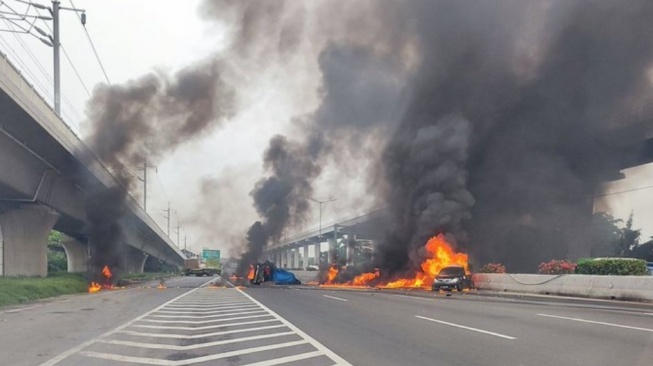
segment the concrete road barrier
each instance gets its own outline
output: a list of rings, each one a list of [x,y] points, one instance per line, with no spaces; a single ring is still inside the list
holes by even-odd
[[[653,276],[609,276],[587,275],[548,275],[526,274],[474,274],[473,279],[476,287],[484,290],[541,294],[584,297],[593,298],[627,300],[653,302]]]

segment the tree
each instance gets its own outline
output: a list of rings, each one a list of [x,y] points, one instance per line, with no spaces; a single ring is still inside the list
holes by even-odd
[[[621,229],[619,240],[618,242],[619,256],[628,256],[631,252],[632,249],[637,247],[640,243],[641,229],[634,230],[632,227],[633,223],[633,212],[631,211],[625,227]]]
[[[47,256],[48,264],[48,272],[60,272],[67,271],[67,259],[66,255],[65,250],[62,244],[63,238],[63,233],[53,230],[49,235],[47,244],[48,252]]]
[[[591,257],[611,257],[619,255],[619,241],[623,230],[619,226],[623,221],[619,219],[616,219],[610,214],[603,212],[597,212],[593,214],[592,223],[592,230],[591,234],[592,238],[592,245],[590,251]]]
[[[653,262],[653,236],[649,241],[636,246],[632,248],[630,256],[632,257],[646,260],[648,262]]]

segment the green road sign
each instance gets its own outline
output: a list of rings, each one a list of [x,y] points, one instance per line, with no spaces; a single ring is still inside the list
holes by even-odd
[[[220,258],[220,250],[216,250],[204,249],[202,253],[202,257],[204,260],[213,259],[217,259],[219,262]]]

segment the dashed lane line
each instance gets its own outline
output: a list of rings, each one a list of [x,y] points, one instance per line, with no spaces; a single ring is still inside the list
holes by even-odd
[[[194,344],[182,346],[178,345],[174,345],[154,343],[135,342],[119,340],[100,340],[101,343],[129,346],[143,348],[157,349],[170,350],[185,351],[202,348],[235,343],[264,339],[279,337],[290,335],[294,335],[295,333],[291,331],[285,331],[283,332],[267,334],[223,340],[199,344]]]
[[[89,340],[80,344],[41,364],[39,366],[52,366],[73,355],[74,354],[78,353],[85,348],[91,345],[99,340],[118,332],[128,327],[139,320],[146,317],[150,314],[153,313],[162,308],[166,305],[197,291],[207,285],[216,280],[217,279],[211,279],[198,287],[190,290],[172,299],[156,308],[141,315],[127,322],[122,325]]]
[[[275,359],[263,361],[247,364],[241,366],[272,366],[279,365],[287,363],[300,361],[311,358],[321,356],[324,354],[319,351],[309,352]],[[344,365],[340,363],[339,363],[337,365]],[[350,364],[343,364],[348,365]]]
[[[323,297],[335,300],[346,302],[348,302],[348,299],[341,298],[333,296],[327,295],[322,295]]]
[[[506,335],[489,331],[457,324],[420,316],[414,316],[417,318],[424,320],[454,327],[468,330],[480,333],[498,337],[511,340],[515,340],[517,338],[510,336]]]
[[[596,321],[588,320],[579,318],[575,318],[545,314],[536,314],[539,316],[573,321],[587,323],[614,327],[640,331],[651,332],[653,333],[653,329],[637,327],[611,323]]]

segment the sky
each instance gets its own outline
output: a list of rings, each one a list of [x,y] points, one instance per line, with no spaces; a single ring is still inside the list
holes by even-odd
[[[281,68],[266,69],[251,77],[251,85],[242,85],[239,113],[221,127],[193,142],[183,145],[150,168],[148,192],[148,213],[166,230],[165,208],[171,203],[171,237],[177,242],[176,225],[181,225],[179,246],[184,247],[184,236],[191,249],[211,248],[229,251],[257,217],[249,193],[262,174],[262,155],[269,139],[275,133],[292,133],[292,117],[313,111],[317,104],[320,77],[316,58],[295,57]],[[75,6],[86,10],[88,30],[111,83],[119,84],[156,70],[174,71],[224,49],[229,31],[228,25],[206,21],[199,13],[199,0],[172,1],[168,0],[114,0],[110,1],[72,0]],[[61,11],[61,42],[81,78],[81,83],[66,57],[62,53],[62,70],[63,118],[82,139],[88,131],[84,112],[86,103],[96,84],[107,82],[95,57],[83,28],[74,12]],[[595,210],[607,210],[623,220],[633,211],[635,227],[642,228],[644,238],[653,235],[653,189],[637,189],[653,185],[653,164],[626,170],[626,179],[607,184],[607,205],[596,205]],[[48,103],[52,104],[52,49],[28,35],[0,32],[0,50],[22,71]],[[371,201],[364,199],[365,186],[361,180],[328,185],[330,190],[317,188],[317,199],[338,198],[324,207],[324,223],[364,213],[374,207]],[[203,182],[209,182],[214,187],[225,187],[229,194],[220,194],[220,203],[210,203],[219,207],[208,210],[199,193]],[[308,227],[317,227],[318,208],[315,204]],[[215,230],[208,233],[197,226],[215,221]],[[337,169],[331,174],[325,174],[325,181],[337,179]],[[19,10],[26,7],[14,1],[5,2]],[[46,23],[39,20],[36,25],[48,31]],[[63,0],[61,5],[71,7],[70,0]],[[0,29],[7,30],[8,24],[0,22]],[[50,5],[44,0],[34,0],[39,4]]]

